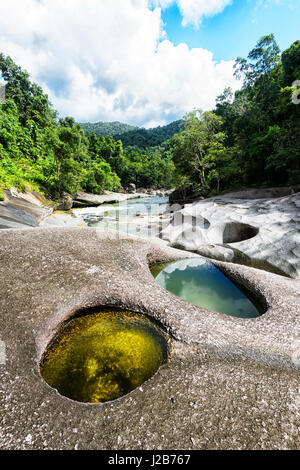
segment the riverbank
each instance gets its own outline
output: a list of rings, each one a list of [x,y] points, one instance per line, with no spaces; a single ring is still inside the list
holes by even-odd
[[[299,449],[299,333],[295,326],[300,322],[299,299],[299,281],[261,270],[214,259],[213,263],[238,286],[243,287],[263,304],[266,311],[259,317],[248,319],[231,317],[194,305],[175,296],[159,286],[150,273],[149,265],[202,256],[167,246],[168,241],[144,239],[119,231],[92,225],[99,223],[91,218],[91,211],[107,214],[122,211],[124,201],[117,204],[103,204],[97,207],[80,208],[72,210],[87,215],[86,219],[63,212],[56,211],[40,220],[34,230],[0,230],[0,269],[5,274],[0,281],[1,362],[0,375],[3,390],[1,405],[5,412],[0,434],[2,449],[144,449]],[[170,341],[170,358],[154,376],[128,394],[116,400],[98,405],[77,402],[64,397],[46,383],[40,375],[39,362],[45,349],[62,325],[80,312],[88,312],[103,307],[111,307],[145,315],[160,325]],[[202,202],[208,204],[206,230],[213,226],[214,217],[223,217],[219,211],[226,209],[232,220],[241,221],[250,200],[223,200]],[[259,208],[270,209],[276,221],[283,227],[291,220],[297,221],[297,209],[291,218],[285,204],[299,204],[295,194],[278,201],[263,200]],[[199,226],[203,220],[202,207],[186,205],[184,209]],[[127,212],[129,227],[133,226],[131,208],[144,199],[129,197]],[[59,229],[46,222],[64,216],[66,228],[59,222]],[[33,204],[43,211],[53,211],[53,207],[46,207],[44,199]],[[90,227],[70,228],[70,217],[77,223],[84,223]],[[249,248],[258,234],[243,241]],[[290,232],[291,242],[300,233],[297,229]],[[143,217],[134,215],[135,220],[144,224]],[[171,220],[177,212],[166,214]],[[238,231],[232,230],[226,233],[232,236]],[[266,212],[256,212],[266,219]]]
[[[135,193],[116,193],[105,191],[104,195],[97,195],[80,191],[73,198],[69,195],[64,195],[62,199],[58,202],[48,200],[38,193],[29,191],[19,192],[13,188],[8,191],[3,191],[4,197],[4,201],[0,201],[0,229],[17,229],[38,227],[55,212],[56,215],[52,217],[53,225],[63,225],[78,226],[73,219],[72,214],[60,215],[66,213],[74,207],[89,207],[122,202],[128,200],[148,197],[152,197],[156,194]],[[81,226],[85,224],[80,223]]]
[[[4,201],[0,201],[0,229],[18,229],[38,227],[43,220],[50,216],[55,208],[55,203],[45,199],[45,198],[38,193],[28,191],[21,193],[12,188],[10,191],[3,191],[4,197]]]

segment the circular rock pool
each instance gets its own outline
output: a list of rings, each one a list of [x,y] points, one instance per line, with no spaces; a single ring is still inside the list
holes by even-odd
[[[160,328],[145,316],[122,311],[108,310],[103,310],[99,312],[76,317],[69,321],[60,331],[46,350],[40,362],[41,375],[50,386],[58,390],[60,394],[76,401],[88,403],[99,403],[116,399],[128,393],[153,376],[160,366],[168,360],[168,346],[166,337]]]
[[[255,301],[250,299],[211,262],[204,259],[196,258],[194,259],[188,259],[170,263],[152,266],[150,269],[158,284],[165,289],[175,295],[195,305],[203,307],[217,312],[236,317],[245,318],[252,318],[259,317],[263,312],[263,308]]]

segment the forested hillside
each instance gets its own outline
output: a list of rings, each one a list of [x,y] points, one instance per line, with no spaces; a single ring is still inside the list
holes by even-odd
[[[116,138],[122,140],[124,148],[130,146],[134,146],[144,150],[150,147],[156,147],[167,141],[169,139],[175,134],[181,131],[182,127],[181,125],[182,121],[178,120],[171,123],[165,126],[159,126],[155,128],[149,129],[139,128],[131,131],[116,135]]]
[[[168,140],[175,134],[182,130],[182,120],[178,120],[166,125],[148,129],[135,127],[130,125],[118,122],[114,122],[84,123],[80,123],[80,127],[87,133],[94,133],[98,136],[104,136],[111,135],[117,140],[121,140],[124,148],[129,147],[135,147],[144,150],[148,149],[150,147],[157,147],[159,146]]]
[[[119,122],[115,121],[113,122],[107,122],[85,123],[79,123],[80,127],[87,133],[95,133],[99,137],[104,137],[110,135],[114,137],[120,135],[124,133],[138,129],[137,127]]]

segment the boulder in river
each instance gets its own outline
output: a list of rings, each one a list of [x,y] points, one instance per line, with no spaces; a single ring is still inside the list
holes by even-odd
[[[134,183],[130,183],[126,188],[126,192],[130,194],[132,194],[136,193],[136,185]]]
[[[63,193],[60,199],[58,208],[57,208],[58,210],[67,211],[71,210],[73,206],[73,199],[71,195],[67,193]]]

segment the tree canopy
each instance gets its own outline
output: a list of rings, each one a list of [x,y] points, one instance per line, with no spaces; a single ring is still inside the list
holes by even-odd
[[[269,35],[260,39],[257,44],[250,52],[247,59],[238,58],[235,65],[235,72],[238,77],[243,77],[243,87],[234,94],[229,87],[216,99],[216,108],[214,112],[204,113],[198,110],[188,114],[183,121],[185,129],[171,140],[171,153],[177,171],[188,185],[197,186],[199,193],[205,195],[222,190],[253,186],[293,185],[300,184],[300,106],[293,103],[292,96],[295,91],[296,80],[300,80],[300,41],[296,41],[282,55],[273,35]]]

